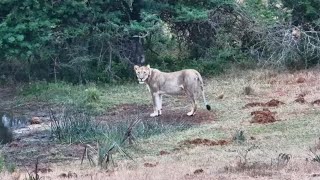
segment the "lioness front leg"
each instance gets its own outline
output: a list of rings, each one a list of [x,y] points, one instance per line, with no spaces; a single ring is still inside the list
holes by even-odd
[[[192,93],[187,91],[187,95],[190,100],[191,100],[192,104],[192,106],[191,111],[186,114],[189,116],[193,116],[195,113],[197,109],[197,104],[196,103],[194,94],[192,94]]]
[[[151,117],[155,117],[161,115],[161,103],[160,94],[158,93],[153,93],[152,96],[154,107],[153,106],[154,112],[150,114]]]

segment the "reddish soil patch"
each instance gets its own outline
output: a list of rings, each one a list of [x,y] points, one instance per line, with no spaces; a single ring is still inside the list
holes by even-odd
[[[177,111],[171,110],[163,110],[162,115],[158,117],[155,117],[164,122],[170,123],[175,122],[185,122],[189,124],[198,124],[202,123],[211,122],[215,120],[215,114],[210,111],[204,110],[198,110],[195,115],[191,116],[187,116],[187,114],[186,114],[188,110],[186,111],[181,110]],[[149,114],[148,115],[149,117]]]
[[[181,143],[184,145],[202,145],[209,146],[226,145],[230,143],[230,142],[225,140],[221,140],[215,141],[207,139],[195,138],[197,139],[190,140],[186,140]]]
[[[251,115],[254,115],[251,121],[249,122],[252,123],[258,123],[262,124],[271,123],[275,122],[276,120],[274,116],[275,112],[272,112],[268,109],[264,109],[261,111],[255,111],[251,112]]]
[[[320,177],[320,174],[314,174],[310,175],[313,177]]]
[[[246,108],[250,107],[263,106],[265,105],[265,103],[259,102],[251,102],[253,103],[249,103],[244,106]]]
[[[158,165],[158,162],[157,162],[153,164],[151,163],[144,163],[144,167],[154,167]]]
[[[320,99],[314,101],[310,104],[314,105],[317,104],[315,105],[320,105]]]
[[[278,100],[274,99],[271,100],[265,104],[265,106],[272,107],[277,107],[277,106],[285,104],[285,103],[282,102]]]
[[[300,77],[295,81],[298,83],[302,83],[306,82],[306,79],[302,77]]]
[[[204,170],[202,169],[196,169],[194,172],[194,174],[200,174],[204,172]]]
[[[295,102],[302,103],[302,104],[307,102],[306,101],[304,98],[305,97],[298,97],[295,101]]]
[[[96,118],[99,121],[106,121],[110,122],[114,121],[119,122],[117,121],[122,121],[130,119],[134,119],[138,116],[145,120],[147,120],[151,118],[156,118],[156,119],[165,123],[174,123],[179,122],[191,124],[196,124],[210,122],[215,121],[216,117],[214,112],[203,109],[198,109],[195,115],[193,116],[187,116],[187,111],[188,113],[189,109],[181,108],[181,110],[172,110],[171,107],[164,107],[162,111],[162,115],[157,117],[150,117],[150,113],[153,111],[151,106],[146,105],[130,104],[123,104],[111,109],[108,114],[103,115]]]
[[[277,106],[285,104],[285,103],[282,102],[278,100],[274,99],[270,100],[269,102],[265,103],[259,102],[255,102],[249,103],[244,106],[244,108],[253,107],[259,106],[268,107],[277,107]]]
[[[121,114],[125,113],[130,114],[145,113],[150,111],[150,112],[152,111],[152,107],[147,105],[131,104],[120,104],[122,105],[114,106],[116,107],[110,109],[108,114],[106,115],[110,115],[112,116]]]
[[[171,154],[169,152],[165,151],[164,152],[163,150],[159,152],[159,155],[166,155]]]

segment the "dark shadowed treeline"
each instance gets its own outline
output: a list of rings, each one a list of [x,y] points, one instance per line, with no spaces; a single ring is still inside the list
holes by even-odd
[[[53,81],[66,81],[76,83],[124,81],[132,76],[132,65],[149,63],[153,66],[169,71],[190,67],[195,68],[207,76],[223,72],[231,66],[236,66],[242,68],[253,68],[257,66],[273,66],[279,68],[291,68],[296,69],[307,68],[319,63],[319,48],[320,44],[319,35],[320,16],[319,11],[320,5],[319,0],[176,0],[30,0],[1,0],[0,5],[0,82],[26,82],[40,80]]]

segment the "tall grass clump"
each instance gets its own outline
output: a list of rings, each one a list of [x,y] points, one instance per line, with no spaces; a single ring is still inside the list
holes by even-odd
[[[4,155],[3,155],[1,151],[0,152],[0,173],[6,171],[11,173],[15,171],[16,169],[15,163],[14,165],[13,163],[6,161],[6,159]]]
[[[95,118],[86,113],[73,111],[73,112],[64,111],[60,116],[56,116],[51,110],[51,131],[53,136],[61,142],[74,143],[80,142],[83,143],[98,142],[103,142],[107,140],[111,142],[115,142],[122,145],[123,137],[126,136],[130,136],[128,139],[131,141],[138,139],[146,138],[166,132],[179,131],[185,130],[191,126],[190,124],[180,122],[178,123],[169,123],[161,121],[155,119],[141,120],[138,116],[134,119],[113,121],[108,122],[106,121],[96,121]],[[128,129],[130,129],[130,134],[128,135]]]
[[[165,132],[180,131],[184,130],[190,127],[190,124],[182,123],[168,123],[155,119],[143,120],[137,116],[136,118],[127,120],[120,119],[116,121],[105,122],[98,121],[88,114],[82,112],[68,111],[62,112],[60,116],[56,116],[51,110],[51,131],[53,136],[62,143],[80,143],[84,145],[85,149],[83,153],[82,160],[86,157],[89,161],[90,165],[100,167],[106,169],[113,163],[112,155],[117,152],[132,159],[130,155],[126,152],[126,148],[138,143],[136,143],[140,139],[145,139],[155,135],[158,135]]]
[[[88,115],[84,113],[67,112],[63,112],[61,116],[56,116],[51,112],[50,118],[51,120],[51,134],[61,142],[66,142],[71,143],[82,142],[84,143],[98,140],[104,137],[105,135],[106,130],[104,125],[94,122],[92,118]]]

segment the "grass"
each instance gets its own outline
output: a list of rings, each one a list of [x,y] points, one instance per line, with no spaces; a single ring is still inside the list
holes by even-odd
[[[13,162],[10,162],[6,161],[5,157],[3,155],[1,151],[0,153],[0,173],[6,171],[12,173],[16,170],[16,167]]]
[[[111,155],[117,153],[124,154],[128,158],[132,159],[128,153],[126,152],[128,148],[132,147],[133,143],[155,136],[166,133],[181,131],[188,129],[191,125],[183,123],[165,123],[156,119],[142,120],[138,118],[134,119],[121,120],[113,122],[98,122],[91,116],[85,113],[71,112],[66,111],[58,117],[51,111],[51,130],[52,136],[56,138],[59,142],[69,144],[79,143],[84,144],[86,148],[83,154],[82,161],[83,161],[85,155],[88,158],[90,165],[97,166],[97,165],[102,168],[108,168],[111,162],[114,162]],[[94,153],[90,155],[88,152]],[[93,156],[97,156],[94,159]]]
[[[307,92],[305,99],[309,102],[320,98],[320,74],[318,70],[310,70],[291,74],[287,73],[276,73],[249,71],[242,73],[235,72],[210,79],[205,80],[206,94],[216,116],[215,121],[194,126],[172,124],[173,126],[163,123],[157,118],[149,118],[141,116],[142,121],[134,128],[134,133],[136,145],[127,149],[135,162],[123,157],[119,162],[113,173],[108,174],[85,166],[69,166],[57,167],[52,174],[47,175],[56,178],[58,173],[69,171],[74,171],[80,174],[92,174],[93,179],[104,179],[106,175],[114,179],[182,179],[186,178],[211,179],[272,179],[301,179],[316,176],[320,169],[318,161],[312,159],[318,159],[319,153],[313,154],[308,150],[320,136],[319,123],[319,106],[307,104],[301,104],[294,102],[296,96],[302,92]],[[63,99],[70,99],[76,103],[83,102],[87,105],[91,103],[96,104],[94,108],[106,109],[119,104],[137,103],[142,104],[151,104],[150,98],[142,97],[138,92],[148,93],[144,86],[129,84],[116,86],[104,87],[92,85],[80,86],[62,85],[71,87],[66,94],[63,88],[53,88],[40,92],[39,100],[46,100],[45,93],[53,96],[54,92],[61,90],[64,98],[57,100],[47,98],[51,102],[63,104]],[[246,103],[253,102],[266,102],[272,99],[277,99],[287,104],[270,108],[271,112],[276,112],[276,117],[279,121],[269,124],[251,124],[251,112],[263,107],[243,108]],[[234,142],[225,146],[195,146],[185,149],[175,150],[183,140],[205,138],[212,140],[231,139],[239,140],[241,143]],[[128,126],[134,119],[130,119],[128,114],[124,114],[122,121],[114,124],[103,124],[106,129],[100,132],[115,134],[114,139],[122,139],[117,137],[122,137]],[[245,153],[252,146],[257,147],[246,155],[247,167],[242,171],[224,171],[224,167],[238,167],[239,157]],[[280,164],[278,159],[281,153],[291,158],[282,169],[273,168],[272,164]],[[170,98],[164,107],[167,109],[174,108],[175,102]],[[30,93],[26,93],[24,97],[34,101],[34,90]],[[254,91],[248,95],[244,94],[244,87],[251,87]],[[301,76],[306,78],[306,83],[297,83],[296,79]],[[155,168],[144,167],[144,163],[156,164]],[[195,176],[194,171],[201,168],[204,172]],[[224,94],[223,99],[216,99],[217,94]],[[77,137],[77,131],[70,131],[73,137]],[[167,151],[167,155],[159,155],[159,151]],[[175,111],[182,113],[182,108]],[[81,92],[86,89],[91,89],[86,92]],[[64,140],[68,142],[69,137]],[[92,137],[88,142],[93,141]]]
[[[145,139],[158,134],[180,131],[185,130],[191,127],[191,125],[183,122],[177,123],[174,122],[170,123],[165,123],[156,119],[142,120],[138,118],[134,119],[121,120],[113,122],[100,122],[96,121],[94,117],[90,115],[85,113],[81,113],[67,112],[63,111],[65,112],[58,117],[56,117],[52,112],[51,117],[51,132],[53,136],[57,138],[60,142],[71,143],[88,143],[93,142],[104,141],[107,139],[113,142],[120,143],[131,123],[137,122],[133,128],[131,133],[133,138],[140,139]]]
[[[21,97],[17,100],[18,106],[29,102],[40,103],[48,103],[56,105],[67,106],[72,106],[77,109],[81,109],[92,112],[96,114],[103,113],[108,109],[116,106],[117,105],[134,103],[139,104],[143,104],[151,102],[149,99],[145,99],[144,96],[137,96],[136,92],[140,91],[144,93],[147,91],[145,86],[140,86],[136,84],[129,84],[116,85],[112,84],[102,85],[98,86],[94,84],[82,85],[73,85],[61,82],[55,83],[40,82],[36,82],[25,86],[21,88],[20,93]]]

